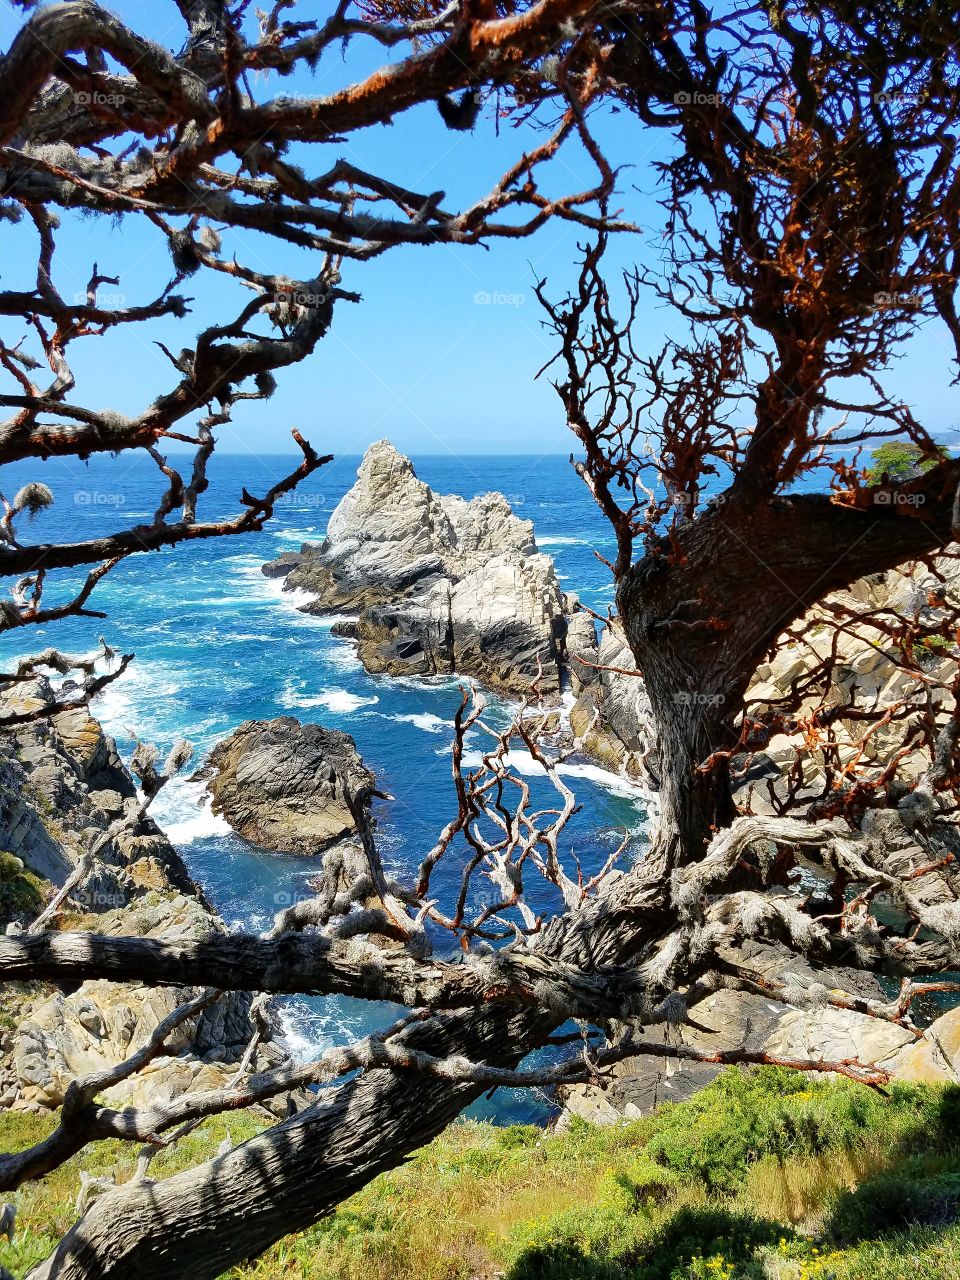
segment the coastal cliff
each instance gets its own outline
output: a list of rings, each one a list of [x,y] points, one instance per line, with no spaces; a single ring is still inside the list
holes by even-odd
[[[634,667],[624,639],[616,624],[601,631],[573,594],[562,591],[552,558],[538,549],[532,523],[515,516],[505,496],[493,492],[467,500],[455,495],[438,495],[417,476],[412,463],[385,440],[367,449],[355,483],[332,513],[324,541],[284,554],[262,567],[265,576],[284,579],[284,590],[303,590],[312,598],[300,608],[311,614],[350,614],[334,623],[334,633],[355,640],[360,658],[368,672],[423,676],[460,673],[512,698],[529,692],[536,681],[545,702],[559,703],[561,692],[571,695],[569,731],[587,753],[615,772],[636,778],[642,772],[641,722],[645,717],[646,697],[641,680],[628,680],[599,667]]]
[[[167,838],[149,816],[141,816],[136,787],[113,742],[93,716],[82,707],[0,733],[0,912],[0,926],[13,933],[25,927],[80,868],[81,873],[47,927],[187,941],[225,928]],[[7,984],[0,1009],[0,1106],[31,1109],[56,1107],[73,1077],[115,1066],[144,1044],[165,1016],[199,991],[96,980],[71,990],[44,983]],[[135,1104],[225,1083],[253,1034],[250,995],[229,992],[182,1024],[168,1041],[166,1051],[137,1076],[104,1092],[112,1103]],[[50,688],[41,682],[4,701],[4,710],[38,708],[52,700]],[[269,1038],[259,1051],[264,1065],[283,1056]],[[90,858],[91,850],[120,818],[129,821]]]

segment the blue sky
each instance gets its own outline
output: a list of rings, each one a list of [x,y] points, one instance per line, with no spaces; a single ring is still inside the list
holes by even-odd
[[[543,274],[557,294],[575,278],[577,244],[584,230],[554,221],[528,240],[491,242],[490,248],[449,246],[399,247],[370,263],[346,264],[343,285],[364,295],[361,305],[339,304],[332,331],[309,361],[279,374],[279,390],[270,402],[237,405],[233,425],[220,430],[221,451],[276,453],[290,448],[289,429],[296,425],[319,449],[358,455],[370,441],[387,436],[409,454],[566,453],[571,445],[558,398],[546,380],[532,380],[552,351],[531,286]],[[489,112],[470,135],[447,131],[432,104],[407,113],[390,127],[367,130],[338,145],[299,147],[291,158],[315,175],[342,156],[413,189],[447,191],[446,207],[468,204],[482,194],[534,136],[502,125],[499,138]],[[77,342],[69,350],[80,402],[134,413],[171,384],[171,369],[152,340],[159,338],[173,349],[191,345],[197,329],[234,313],[250,294],[203,272],[180,288],[196,298],[186,321],[164,320],[123,334]],[[172,272],[162,237],[145,221],[129,217],[118,227],[103,219],[65,217],[59,240],[57,284],[66,296],[84,288],[92,263],[119,279],[126,305],[147,300],[161,290]],[[650,162],[667,147],[668,138],[621,114],[595,123],[610,159],[624,168],[620,182],[623,213],[645,229],[619,238],[613,260],[654,262],[661,215],[653,195],[656,179]],[[956,394],[950,387],[950,349],[940,328],[929,325],[889,381],[946,443],[958,444]],[[258,93],[328,93],[390,56],[377,47],[343,63],[339,50],[329,51],[313,79],[306,73],[260,86]],[[171,0],[119,0],[110,7],[143,33],[178,49],[183,37],[182,19]],[[304,252],[249,234],[224,238],[224,247],[257,267],[308,276],[316,269]],[[36,269],[33,229],[6,226],[2,281],[6,288],[31,287]],[[578,145],[566,148],[548,170],[552,191],[579,189],[593,182],[593,169]],[[671,315],[651,297],[642,312],[640,348],[656,352],[667,334],[680,332]],[[0,45],[6,48],[19,22],[16,14],[5,8],[0,13]],[[295,15],[323,18],[331,6],[304,2]],[[2,333],[15,341],[21,333],[6,323]],[[477,302],[477,294],[508,300]]]

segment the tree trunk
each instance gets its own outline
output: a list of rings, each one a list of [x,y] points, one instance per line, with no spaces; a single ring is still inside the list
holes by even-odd
[[[837,504],[824,494],[769,498],[733,489],[646,554],[621,580],[617,603],[627,639],[645,681],[656,727],[660,774],[660,824],[649,858],[666,876],[673,868],[699,859],[713,831],[729,825],[735,815],[727,763],[722,759],[706,773],[699,769],[714,752],[732,749],[738,740],[744,696],[760,662],[782,632],[831,590],[845,587],[866,574],[883,571],[945,545],[952,538],[952,502],[960,468],[952,463],[939,477],[931,473],[906,487],[916,491],[916,504],[875,504],[866,509]]]
[[[316,1105],[216,1160],[157,1183],[124,1186],[101,1197],[61,1241],[54,1253],[31,1271],[27,1280],[210,1280],[260,1253],[281,1237],[315,1223],[380,1173],[392,1169],[440,1132],[488,1086],[378,1070],[366,1072],[345,1085],[324,1091]],[[616,881],[577,913],[551,921],[542,934],[541,951],[579,968],[629,963],[665,927],[658,886],[636,873]],[[498,1005],[444,1015],[410,1039],[414,1045],[442,1056],[456,1053],[494,1065],[514,1067],[570,1015],[556,1000],[554,1006],[519,1010]]]
[[[899,519],[896,508],[862,513],[807,496],[744,506],[735,501],[687,526],[679,548],[665,544],[634,567],[622,581],[617,600],[629,642],[646,679],[660,736],[663,801],[662,834],[641,870],[613,882],[582,910],[552,921],[541,938],[541,951],[585,970],[639,962],[669,927],[668,874],[673,867],[699,858],[713,825],[727,825],[733,811],[726,769],[700,773],[697,768],[713,751],[731,745],[745,690],[760,660],[781,630],[827,592],[950,540],[952,493],[926,506],[923,521]],[[482,1090],[481,1086],[373,1070],[323,1096],[314,1107],[219,1159],[161,1182],[123,1187],[101,1198],[60,1243],[53,1255],[31,1271],[29,1280],[211,1280],[230,1267],[255,1256],[281,1237],[317,1221],[379,1173],[391,1169],[443,1129]],[[514,1066],[566,1019],[568,1012],[546,998],[539,1011],[490,1007],[446,1015],[416,1043],[436,1054],[458,1053],[496,1065]]]
[[[380,1173],[393,1168],[443,1130],[485,1087],[377,1070],[323,1093],[316,1105],[214,1161],[161,1181],[126,1185],[98,1199],[59,1244],[54,1253],[29,1273],[30,1280],[209,1280],[259,1254],[282,1237],[313,1224]],[[512,1013],[493,1008],[444,1017],[444,1033],[416,1038],[417,1046],[442,1054],[455,1048],[485,1062],[512,1067],[562,1020],[558,1014]]]

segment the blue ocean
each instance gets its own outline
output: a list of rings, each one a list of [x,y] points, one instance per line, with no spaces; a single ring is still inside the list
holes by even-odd
[[[93,651],[101,634],[114,649],[137,655],[127,674],[102,694],[92,708],[128,759],[135,736],[165,749],[181,736],[195,744],[194,763],[159,796],[154,815],[230,926],[259,932],[268,927],[276,910],[308,890],[307,879],[320,869],[314,858],[263,852],[245,843],[211,812],[191,774],[212,746],[243,721],[287,714],[350,732],[381,788],[395,798],[375,805],[378,843],[388,872],[409,876],[454,810],[449,758],[453,717],[462,695],[460,677],[417,679],[367,675],[349,642],[331,634],[333,619],[312,617],[297,610],[303,600],[260,573],[262,563],[305,542],[322,540],[330,513],[355,479],[359,458],[345,456],[322,468],[277,506],[275,519],[260,533],[191,543],[126,559],[98,588],[90,605],[108,613],[107,619],[72,619],[0,635],[0,662],[6,671],[17,658],[51,645],[75,653]],[[612,554],[611,532],[566,458],[414,456],[417,474],[437,491],[471,497],[490,490],[503,491],[521,517],[532,520],[540,548],[554,557],[562,586],[602,613],[613,602],[610,572],[594,553]],[[164,480],[148,456],[22,462],[6,467],[2,486],[9,497],[27,480],[41,480],[52,489],[56,503],[18,531],[23,542],[78,541],[151,520]],[[582,806],[565,831],[560,849],[590,870],[629,832],[627,859],[638,857],[645,839],[642,803],[630,785],[583,759],[563,766]],[[287,1001],[281,1013],[290,1047],[300,1057],[389,1023],[395,1010],[337,997]],[[237,514],[241,487],[260,494],[297,465],[292,456],[215,455],[209,468],[210,488],[200,501],[200,520]],[[502,1090],[470,1111],[499,1121],[542,1120],[551,1112],[550,1100],[528,1092]],[[44,604],[66,598],[83,573],[50,574]],[[497,728],[509,722],[512,706],[490,696],[486,719]],[[440,892],[459,881],[452,868],[433,882]],[[553,904],[545,887],[533,905],[548,912]],[[520,754],[516,767],[534,777],[538,768]]]

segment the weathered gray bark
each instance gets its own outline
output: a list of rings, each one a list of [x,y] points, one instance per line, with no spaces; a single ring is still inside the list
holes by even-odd
[[[214,1161],[165,1180],[122,1187],[98,1199],[50,1257],[29,1273],[29,1280],[183,1280],[208,1280],[260,1253],[281,1237],[309,1226],[381,1172],[391,1169],[436,1135],[484,1088],[376,1070],[327,1093],[315,1106]],[[501,1010],[488,1009],[445,1017],[445,1035],[423,1037],[422,1046],[443,1052],[453,1045],[492,1064],[513,1065],[563,1019],[558,1015],[507,1014]]]
[[[782,632],[826,593],[940,548],[951,540],[953,494],[960,475],[960,464],[952,462],[901,488],[917,496],[922,506],[874,505],[868,511],[836,505],[824,494],[769,498],[735,487],[712,509],[680,529],[675,541],[649,552],[626,573],[618,592],[618,611],[649,695],[656,728],[661,780],[659,832],[649,858],[664,872],[700,858],[713,830],[729,825],[735,815],[727,770],[723,762],[707,772],[697,770],[714,752],[731,749],[737,741],[744,694],[762,658]],[[923,510],[923,520],[902,513]]]
[[[158,1183],[120,1188],[103,1196],[63,1239],[54,1253],[30,1273],[30,1280],[211,1280],[231,1266],[257,1255],[275,1241],[320,1219],[379,1173],[392,1168],[443,1130],[486,1086],[374,1070],[328,1093],[313,1107],[219,1159]],[[663,885],[640,870],[618,881],[572,916],[556,919],[545,929],[539,950],[545,971],[556,965],[569,972],[629,964],[664,930]],[[473,1010],[449,1013],[410,1038],[416,1046],[441,1055],[456,1053],[493,1065],[514,1066],[571,1015],[558,991],[535,979],[530,983],[539,1003],[529,1010],[492,1003]]]
[[[133,937],[110,937],[80,932],[0,937],[0,981],[81,981],[97,978],[118,981],[140,980],[153,985],[211,985],[223,990],[350,995],[361,999],[390,1001],[410,1007],[461,1008],[504,999],[534,1004],[543,998],[541,988],[550,987],[553,999],[565,1001],[571,1012],[616,1015],[630,992],[630,974],[617,971],[597,972],[598,960],[591,954],[582,968],[547,953],[522,949],[471,963],[417,958],[404,950],[386,950],[366,941],[334,942],[318,934],[286,934],[276,938],[217,934],[185,943]]]

